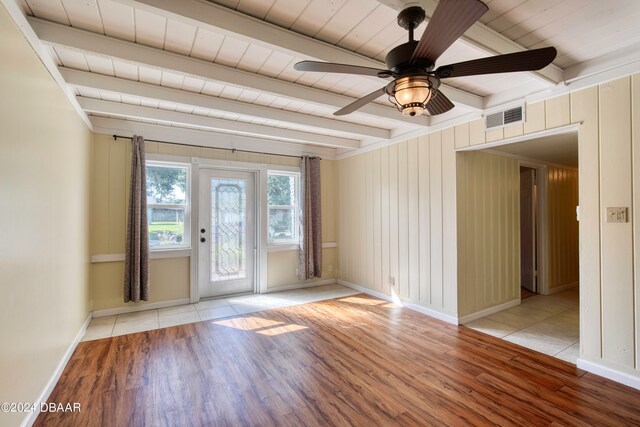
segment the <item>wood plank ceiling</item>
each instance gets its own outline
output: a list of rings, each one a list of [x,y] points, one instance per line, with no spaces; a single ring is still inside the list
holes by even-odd
[[[315,146],[331,147],[342,152],[423,128],[431,123],[429,117],[403,118],[383,96],[373,105],[351,115],[337,118],[331,113],[354,98],[363,97],[386,83],[377,78],[335,74],[297,72],[292,65],[303,59],[341,58],[338,62],[381,63],[389,49],[405,41],[407,33],[396,24],[397,9],[402,9],[405,0],[185,0],[167,3],[158,0],[18,0],[25,14],[96,127],[101,117],[252,136],[277,141],[298,142],[312,151]],[[636,47],[640,41],[637,19],[640,15],[640,2],[633,0],[488,0],[489,11],[478,26],[491,36],[482,40],[458,40],[438,61],[439,65],[489,56],[501,50],[496,41],[505,42],[510,50],[554,45],[560,53],[552,68],[559,75],[570,68],[578,76],[581,64],[596,62],[600,57]],[[439,121],[483,110],[487,97],[517,98],[551,88],[556,82],[532,73],[510,74],[449,79],[444,90],[457,105]],[[434,0],[420,1],[427,12],[438,3]],[[259,31],[276,33],[276,37],[263,41]],[[217,16],[229,17],[223,24],[214,22]],[[422,24],[416,35],[420,36],[427,24]]]

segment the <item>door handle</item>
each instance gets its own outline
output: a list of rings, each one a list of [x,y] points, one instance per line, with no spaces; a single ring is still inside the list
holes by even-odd
[[[201,237],[200,241],[204,243],[206,240],[204,237]]]

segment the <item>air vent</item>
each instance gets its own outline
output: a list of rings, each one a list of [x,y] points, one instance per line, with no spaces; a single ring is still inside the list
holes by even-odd
[[[524,111],[522,106],[518,106],[520,107],[513,108],[495,113],[490,114],[485,116],[485,124],[487,130],[501,127],[522,122],[523,122],[524,118]]]

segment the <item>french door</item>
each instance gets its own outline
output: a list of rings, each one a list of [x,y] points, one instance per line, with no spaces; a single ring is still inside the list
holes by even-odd
[[[203,298],[254,291],[255,277],[256,218],[255,211],[255,174],[250,172],[212,169],[201,169],[199,185],[199,252],[198,266],[199,288],[199,297]]]

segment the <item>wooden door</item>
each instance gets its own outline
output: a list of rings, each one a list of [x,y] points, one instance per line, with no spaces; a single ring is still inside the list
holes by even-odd
[[[535,170],[531,169],[521,170],[520,177],[520,212],[521,254],[521,286],[532,292],[537,292],[536,269],[536,252],[535,199]]]

